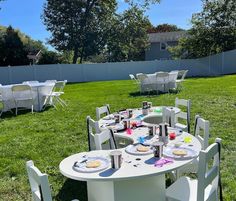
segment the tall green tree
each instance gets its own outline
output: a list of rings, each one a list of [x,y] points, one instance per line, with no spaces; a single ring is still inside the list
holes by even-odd
[[[120,15],[117,16],[113,21],[112,28],[109,35],[109,39],[106,47],[107,51],[108,59],[110,61],[122,61],[139,60],[143,60],[145,51],[149,44],[148,42],[147,29],[151,27],[151,24],[148,18],[144,15],[144,11],[140,9],[135,5]]]
[[[12,65],[10,66],[24,65],[29,64],[29,61],[27,57],[27,52],[25,51],[23,43],[20,38],[17,32],[10,26],[9,26],[4,34],[1,34],[0,41],[0,53],[1,51],[0,58],[0,64],[1,66],[5,66]]]
[[[175,58],[197,58],[206,56],[234,49],[236,48],[236,5],[235,0],[202,0],[203,4],[203,10],[199,13],[194,14],[192,18],[192,28],[188,32],[188,37],[183,38],[179,41],[179,45],[175,47],[169,48],[170,51]]]
[[[115,11],[117,5],[115,0],[72,0],[68,1],[60,0],[47,0],[44,6],[43,21],[46,26],[48,31],[52,32],[52,36],[49,42],[52,45],[59,51],[73,51],[73,63],[77,62],[78,58],[80,58],[80,64],[86,58],[91,55],[98,53],[104,46],[106,42],[103,40],[103,36],[107,29],[107,25],[109,25],[109,21],[111,17]]]

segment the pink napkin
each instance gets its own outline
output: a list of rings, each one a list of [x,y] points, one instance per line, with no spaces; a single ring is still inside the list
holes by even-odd
[[[126,133],[129,135],[133,134],[132,133],[132,129],[131,128],[127,128],[129,129],[126,129]]]
[[[170,164],[174,162],[172,159],[168,158],[162,158],[158,160],[157,160],[154,165],[156,167],[161,167],[166,164]]]

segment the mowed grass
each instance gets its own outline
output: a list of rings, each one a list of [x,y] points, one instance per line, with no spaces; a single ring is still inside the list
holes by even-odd
[[[74,198],[78,198],[82,201],[87,200],[86,189],[86,184],[83,182],[77,182],[67,179],[59,173],[59,162],[69,155],[87,150],[86,116],[90,115],[95,119],[95,107],[109,103],[113,112],[123,108],[133,108],[141,106],[141,102],[145,100],[153,102],[153,105],[174,105],[174,101],[176,97],[187,99],[191,99],[192,103],[191,118],[192,116],[192,131],[195,114],[199,114],[204,118],[210,121],[210,143],[212,143],[217,136],[223,138],[223,148],[221,169],[223,184],[223,188],[225,200],[230,201],[236,200],[236,75],[227,76],[212,78],[197,78],[187,79],[184,85],[184,89],[177,94],[170,94],[147,96],[137,96],[131,95],[139,89],[131,80],[119,81],[97,82],[72,84],[66,85],[64,98],[68,104],[68,107],[64,109],[60,108],[58,110],[51,108],[43,112],[32,114],[28,112],[24,112],[20,115],[16,116],[9,114],[4,115],[0,120],[0,200],[11,201],[31,200],[31,195],[27,176],[25,166],[26,161],[33,160],[38,168],[49,175],[49,180],[52,187],[53,199],[66,201]]]

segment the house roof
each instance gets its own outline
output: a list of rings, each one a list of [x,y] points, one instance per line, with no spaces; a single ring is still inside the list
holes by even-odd
[[[160,42],[177,41],[181,38],[187,35],[187,32],[185,31],[178,31],[174,32],[168,32],[156,33],[152,33],[148,34],[149,38],[149,42],[151,43]]]

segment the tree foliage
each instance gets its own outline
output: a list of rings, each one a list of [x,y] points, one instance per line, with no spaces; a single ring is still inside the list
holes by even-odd
[[[48,31],[52,32],[52,36],[49,42],[52,45],[59,51],[73,51],[74,54],[73,59],[73,63],[76,63],[78,58],[80,57],[80,64],[84,58],[97,53],[102,49],[105,44],[104,36],[106,32],[109,21],[111,17],[115,11],[116,7],[116,0],[105,0],[101,1],[97,0],[72,0],[68,1],[60,0],[48,0],[44,6],[43,22],[46,26]]]
[[[111,30],[108,42],[106,47],[106,51],[108,56],[108,61],[122,61],[139,60],[143,60],[145,51],[149,44],[148,42],[147,29],[152,25],[146,16],[144,16],[144,11],[139,9],[136,5],[127,10],[123,13],[115,18],[112,25],[113,29]]]
[[[29,64],[29,61],[27,57],[27,53],[24,48],[24,45],[19,36],[17,32],[10,26],[6,29],[6,31],[5,33],[1,32],[0,39],[0,53],[1,51],[0,58],[0,65],[2,66],[6,66],[10,65],[13,66]]]
[[[39,60],[38,64],[55,64],[62,63],[62,60],[61,55],[55,52],[51,51],[44,51],[41,56]]]
[[[148,28],[148,33],[155,33],[170,32],[179,31],[183,31],[183,29],[177,27],[176,25],[168,24],[164,23],[166,24],[162,24],[155,26],[157,27],[153,26],[149,29]]]
[[[192,18],[192,23],[193,27],[188,31],[188,38],[183,38],[179,41],[179,45],[175,47],[169,48],[170,51],[175,58],[197,58],[206,56],[234,49],[236,48],[236,7],[235,0],[203,0],[203,10],[199,13],[194,14]]]

